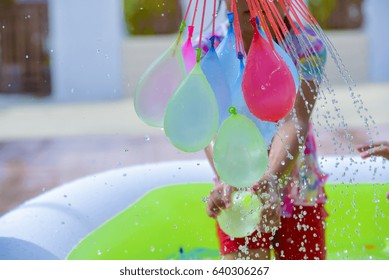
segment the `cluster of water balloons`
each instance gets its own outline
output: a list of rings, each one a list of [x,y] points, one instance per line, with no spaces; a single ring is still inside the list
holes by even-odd
[[[243,189],[254,185],[263,176],[268,164],[268,146],[277,129],[277,123],[291,112],[300,87],[299,69],[306,68],[314,75],[325,77],[320,66],[320,61],[301,61],[298,56],[295,44],[303,45],[307,56],[316,56],[315,49],[307,39],[308,35],[304,26],[308,25],[321,37],[333,56],[334,49],[302,0],[277,0],[291,25],[288,29],[274,2],[269,0],[247,0],[252,19],[254,34],[249,53],[245,53],[239,25],[236,3],[232,0],[231,11],[228,15],[229,28],[226,36],[216,49],[211,36],[211,46],[205,56],[201,57],[201,45],[207,1],[203,0],[203,10],[200,30],[199,47],[196,51],[193,46],[194,21],[200,1],[196,0],[191,26],[186,26],[186,21],[193,1],[190,0],[177,38],[172,44],[148,69],[140,79],[136,89],[134,103],[137,115],[148,125],[162,128],[172,145],[185,152],[196,152],[205,148],[214,141],[213,163],[221,180],[241,190],[241,193],[233,197],[238,201],[248,201]],[[259,222],[260,201],[250,204],[247,214],[255,212],[255,225]],[[211,33],[215,33],[216,0],[214,0],[213,27]],[[188,37],[182,44],[182,37],[186,27]],[[226,219],[222,217],[221,224],[229,224]],[[251,230],[242,229],[246,236]],[[234,223],[244,220],[241,216]],[[248,220],[244,224],[250,228]],[[231,233],[233,237],[241,233]],[[313,80],[319,83],[319,78]]]

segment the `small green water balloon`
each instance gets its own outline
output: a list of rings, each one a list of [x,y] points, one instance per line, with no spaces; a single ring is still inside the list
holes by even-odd
[[[268,152],[266,143],[261,134],[255,125],[251,120],[235,111],[235,108],[228,109],[232,115],[224,121],[217,135],[214,147],[214,161],[215,167],[221,179],[228,184],[237,188],[244,188],[253,186],[263,175],[267,167],[268,161]]]
[[[257,195],[248,191],[240,190],[232,193],[232,203],[231,207],[223,210],[218,217],[217,220],[221,229],[227,234],[232,237],[240,238],[251,235],[257,229],[260,221],[260,216],[262,205]]]

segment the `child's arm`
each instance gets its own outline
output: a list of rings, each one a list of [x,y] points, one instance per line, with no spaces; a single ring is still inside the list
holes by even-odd
[[[379,156],[389,160],[389,142],[383,141],[379,142],[376,142],[371,145],[369,144],[362,145],[357,148],[358,152],[360,152],[360,156],[364,159],[365,159],[372,156]]]
[[[317,96],[317,88],[313,82],[303,82],[300,91],[297,95],[294,107],[292,111],[284,120],[285,121],[280,128],[278,133],[273,139],[269,155],[269,168],[264,176],[255,188],[259,195],[265,203],[266,210],[263,212],[262,225],[262,230],[268,231],[269,227],[279,227],[280,204],[281,196],[285,183],[285,180],[289,175],[299,154],[299,149],[303,149],[308,129],[309,121]]]

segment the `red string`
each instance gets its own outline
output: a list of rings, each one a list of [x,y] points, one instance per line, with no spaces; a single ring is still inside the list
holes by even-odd
[[[262,1],[263,7],[268,20],[269,21],[276,38],[278,42],[280,42],[284,39],[283,38],[279,30],[279,24],[275,21],[272,13],[269,6],[270,4],[268,1]],[[275,6],[274,6],[276,14],[280,14],[279,13]],[[273,1],[271,4],[273,4],[274,5]]]
[[[301,21],[299,17],[294,8],[291,0],[287,0],[290,8],[290,10],[294,17],[301,29],[302,30],[304,29],[304,25]],[[300,34],[300,29],[299,32],[295,34]]]
[[[301,2],[301,0],[296,0],[298,1],[294,2],[295,6],[297,5],[303,12],[302,14],[305,14],[308,18],[306,20],[311,23],[318,25],[319,25],[317,21],[305,4],[304,2]]]
[[[286,15],[289,22],[293,30],[296,35],[300,34],[300,30],[296,27],[295,23],[291,16],[290,17],[289,11],[286,6],[284,2],[289,0],[279,0],[279,2],[283,10]]]
[[[265,18],[262,12],[264,10],[262,7],[262,3],[255,0],[251,0],[255,8],[258,12],[257,13],[259,17],[261,26],[262,26],[265,33],[268,41],[274,50],[274,47],[272,39],[271,41],[272,36],[268,26],[265,20]]]
[[[191,27],[192,26],[194,26],[194,24],[197,13],[198,6],[199,0],[196,0],[196,2],[193,16],[192,21]]]
[[[216,16],[216,6],[217,0],[214,0],[213,14],[212,29],[212,36],[216,35],[215,34],[215,30]]]
[[[234,16],[234,21],[233,21],[235,36],[237,56],[240,51],[245,57],[245,52],[244,50],[242,34],[239,22],[239,17],[237,9],[236,3],[234,0],[232,1],[231,2],[231,11],[233,12]]]
[[[283,35],[287,34],[288,30],[289,31],[284,21],[284,18],[283,18],[278,10],[274,4],[272,6],[271,4],[269,5],[272,12],[275,17],[279,27],[280,27],[281,31]]]
[[[255,17],[257,13],[257,11],[255,11],[255,7],[253,5],[252,0],[246,0],[247,2],[248,7],[250,12],[251,17]]]
[[[202,35],[203,31],[204,23],[206,8],[206,0],[204,0],[202,15],[201,26],[200,30],[199,45],[198,43],[199,47],[200,49],[201,47],[202,39]]]
[[[192,1],[194,0],[190,0],[190,1],[187,7],[185,15],[183,19],[183,20],[185,23],[188,16],[189,11],[191,7]]]

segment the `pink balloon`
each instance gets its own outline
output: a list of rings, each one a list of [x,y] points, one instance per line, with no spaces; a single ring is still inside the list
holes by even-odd
[[[189,73],[193,68],[196,63],[196,52],[192,44],[192,39],[194,28],[194,26],[188,26],[188,37],[186,41],[183,45],[182,48],[182,52],[185,64],[186,72]]]
[[[284,118],[293,108],[296,96],[296,88],[294,82],[293,76],[287,65],[280,55],[272,47],[269,42],[260,35],[258,31],[255,18],[251,20],[254,29],[254,35],[249,52],[243,77],[242,88],[245,100],[250,111],[254,115],[258,118],[264,121],[276,122]]]

